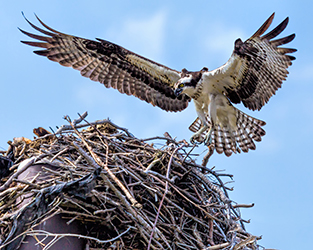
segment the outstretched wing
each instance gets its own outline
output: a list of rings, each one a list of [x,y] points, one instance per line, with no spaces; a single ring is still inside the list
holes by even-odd
[[[38,40],[41,42],[25,41],[21,41],[26,44],[37,47],[44,48],[44,50],[33,51],[34,53],[44,56],[53,61],[59,62],[63,66],[71,67],[80,71],[81,75],[104,84],[107,88],[111,87],[118,90],[120,93],[124,93],[128,95],[133,95],[166,111],[180,111],[187,108],[190,98],[185,95],[177,97],[175,96],[172,88],[175,83],[180,77],[179,72],[145,58],[130,51],[120,46],[101,39],[96,39],[99,41],[90,40],[65,34],[57,31],[47,26],[37,17],[38,21],[48,30],[41,29],[33,24],[25,18],[28,23],[36,30],[47,36],[36,35],[22,30],[20,31],[30,37]]]
[[[286,78],[288,73],[287,69],[295,58],[287,53],[296,52],[296,49],[277,47],[290,42],[294,39],[295,34],[290,35],[281,39],[271,40],[279,35],[286,27],[289,21],[288,16],[284,21],[271,31],[263,36],[263,34],[268,28],[272,22],[275,13],[274,12],[252,37],[244,42],[239,39],[236,40],[234,50],[232,55],[226,64],[212,71],[206,73],[208,77],[218,83],[217,88],[227,96],[231,102],[236,103],[242,102],[244,106],[252,110],[260,110],[268,101],[273,94],[281,87],[282,83]]]

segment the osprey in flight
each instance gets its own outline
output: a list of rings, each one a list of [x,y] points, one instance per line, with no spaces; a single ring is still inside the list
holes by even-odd
[[[41,42],[27,41],[21,41],[25,44],[45,49],[34,52],[51,60],[80,71],[81,75],[103,84],[107,88],[112,87],[125,94],[134,96],[164,110],[177,112],[184,110],[193,98],[198,117],[189,128],[194,134],[191,138],[191,142],[199,141],[214,147],[218,153],[223,153],[227,156],[240,151],[246,152],[250,149],[255,150],[255,141],[260,141],[265,132],[262,128],[265,122],[252,117],[235,108],[232,104],[242,102],[244,106],[252,110],[260,110],[281,86],[288,73],[287,69],[295,58],[287,53],[296,52],[296,49],[278,47],[294,40],[295,34],[280,39],[272,40],[284,30],[288,23],[288,16],[284,21],[271,31],[263,35],[270,25],[274,17],[274,12],[257,31],[248,39],[244,43],[240,38],[235,41],[234,49],[230,58],[223,66],[211,71],[206,68],[195,72],[184,69],[180,71],[172,69],[134,53],[116,44],[100,39],[96,41],[69,35],[59,32],[47,26],[37,17],[38,21],[47,29],[42,29],[27,21],[33,28],[45,35],[43,36],[34,34],[21,30],[24,34]]]

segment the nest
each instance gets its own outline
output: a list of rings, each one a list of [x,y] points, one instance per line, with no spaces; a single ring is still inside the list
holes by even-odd
[[[11,171],[8,176],[1,179],[0,185],[0,249],[17,249],[26,235],[35,237],[43,249],[48,249],[66,235],[39,230],[35,227],[59,214],[67,224],[77,223],[84,228],[84,233],[70,235],[66,237],[77,237],[84,240],[89,249],[216,249],[261,249],[257,242],[259,238],[246,232],[239,208],[253,206],[237,204],[229,199],[228,193],[231,189],[224,185],[222,178],[231,178],[232,176],[206,167],[207,158],[202,165],[196,164],[191,153],[194,146],[182,141],[176,141],[169,136],[144,139],[138,139],[125,129],[117,126],[107,119],[91,123],[86,122],[85,115],[73,121],[66,117],[70,125],[65,125],[52,134],[41,129],[35,131],[38,137],[32,141],[24,138],[15,138],[7,152],[3,152],[2,160],[6,162]],[[17,179],[28,167],[40,165],[43,171],[29,179]],[[21,206],[22,200],[27,200],[27,204]],[[44,180],[40,179],[41,174],[45,176]],[[39,239],[38,235],[46,237]]]

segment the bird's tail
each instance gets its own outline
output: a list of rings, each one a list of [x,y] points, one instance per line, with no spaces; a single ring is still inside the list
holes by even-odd
[[[212,129],[211,140],[211,145],[213,145],[216,151],[220,154],[224,152],[226,156],[230,156],[233,153],[248,152],[250,148],[253,151],[256,147],[254,141],[261,141],[262,136],[266,134],[262,127],[266,124],[264,121],[254,118],[246,114],[234,107],[236,112],[236,129],[232,129],[228,126],[226,127],[222,127],[218,124],[214,124]],[[200,119],[198,118],[190,125],[189,129],[194,132],[196,132],[200,129],[202,125]],[[208,132],[210,128],[208,130],[203,132],[199,137],[199,141],[203,141],[207,132]]]

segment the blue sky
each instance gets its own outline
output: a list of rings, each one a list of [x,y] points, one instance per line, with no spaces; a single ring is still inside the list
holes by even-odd
[[[262,142],[257,144],[257,150],[246,154],[234,155],[228,158],[223,155],[213,154],[208,166],[234,174],[234,191],[230,193],[231,198],[238,203],[255,203],[255,208],[241,210],[243,218],[252,220],[246,227],[251,234],[264,236],[259,243],[268,248],[285,249],[308,249],[313,235],[312,219],[313,195],[312,181],[313,173],[312,163],[313,159],[312,148],[313,130],[312,77],[313,65],[311,47],[313,38],[311,30],[313,23],[312,2],[278,1],[178,1],[84,1],[17,1],[4,1],[0,10],[1,54],[0,67],[2,72],[0,97],[1,102],[0,143],[0,150],[7,149],[7,141],[20,136],[32,138],[32,129],[39,126],[47,128],[66,124],[62,118],[65,114],[75,118],[77,113],[89,112],[88,121],[109,118],[120,126],[126,127],[139,138],[145,138],[161,135],[166,131],[179,139],[189,139],[192,133],[187,129],[196,116],[193,104],[181,113],[167,113],[135,98],[122,95],[115,90],[107,89],[100,84],[80,76],[79,72],[59,65],[32,53],[33,48],[20,43],[20,40],[28,40],[17,28],[33,31],[20,14],[22,10],[28,19],[38,24],[33,14],[34,12],[46,23],[53,28],[62,32],[91,39],[98,37],[111,41],[144,56],[175,69],[199,70],[205,66],[212,70],[225,63],[231,54],[234,42],[239,36],[244,40],[250,37],[272,13],[276,12],[272,28],[289,15],[291,21],[282,35],[296,34],[296,39],[288,46],[298,49],[297,58],[290,70],[290,75],[279,91],[260,112],[250,112],[239,105],[240,109],[255,117],[267,122],[265,129],[267,133]],[[200,145],[198,152],[204,151],[205,147]]]

